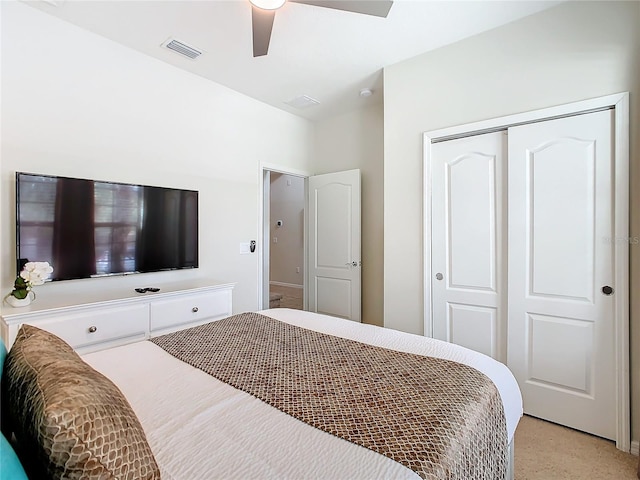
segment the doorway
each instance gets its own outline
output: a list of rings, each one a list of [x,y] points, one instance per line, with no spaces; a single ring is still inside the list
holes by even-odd
[[[269,230],[269,308],[284,308],[303,309],[303,296],[305,272],[304,261],[305,184],[305,178],[300,176],[277,172],[270,172],[269,221],[264,230]]]
[[[606,110],[533,123],[494,132],[437,143],[432,146],[432,265],[439,274],[432,286],[435,337],[490,355],[506,364],[515,375],[523,395],[525,413],[610,439],[615,439],[615,381],[613,323],[615,295],[598,292],[598,285],[612,285],[612,244],[598,239],[612,238],[613,184],[611,177],[614,159],[611,153],[612,110]]]
[[[525,412],[615,440],[619,450],[629,450],[628,245],[610,240],[628,237],[628,94],[620,94],[425,134],[425,204],[425,332],[458,343],[465,343],[503,361],[513,370],[523,393]],[[491,254],[469,256],[471,235],[485,240],[472,244]],[[476,298],[471,304],[468,292],[471,286],[479,286]],[[493,258],[482,271],[473,264]],[[485,201],[469,204],[469,192]],[[439,167],[442,159],[450,158],[444,169]],[[455,225],[451,226],[452,213],[458,212]],[[502,131],[508,132],[507,147]],[[460,195],[451,196],[456,187]]]
[[[263,165],[260,170],[261,178],[261,214],[259,220],[259,227],[261,234],[261,247],[258,251],[260,267],[258,309],[274,308],[293,308],[306,310],[306,283],[307,259],[305,234],[306,230],[307,180],[309,173],[279,167]]]
[[[258,309],[267,309],[273,297],[273,306],[281,306],[285,297],[280,287],[293,288],[299,292],[300,283],[290,283],[302,281],[302,309],[361,322],[361,202],[360,169],[311,176],[302,172],[270,167],[262,165],[260,170],[261,180],[259,227],[261,241],[258,250],[259,271],[258,280]],[[284,244],[282,249],[272,247],[283,244],[282,238],[287,224],[293,232],[289,235],[296,244],[302,235],[302,261],[295,250],[289,250]],[[297,182],[304,182],[303,209],[300,213],[299,195],[293,195]],[[277,259],[277,254],[272,255],[272,250],[290,258],[272,269],[271,259]],[[295,205],[275,205],[280,202],[289,203],[292,198]],[[290,217],[286,220],[284,216],[288,210]],[[281,266],[285,272],[276,272]],[[280,188],[284,189],[284,193],[275,191]]]

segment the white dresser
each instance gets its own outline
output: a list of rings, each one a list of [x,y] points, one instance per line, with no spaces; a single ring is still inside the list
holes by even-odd
[[[188,281],[153,285],[161,289],[157,292],[136,293],[133,288],[99,291],[72,300],[63,298],[36,300],[29,307],[15,308],[3,305],[0,332],[7,349],[13,344],[20,326],[25,323],[47,330],[62,338],[81,354],[116,346],[187,328],[227,317],[232,315],[232,291],[235,284],[198,279]]]

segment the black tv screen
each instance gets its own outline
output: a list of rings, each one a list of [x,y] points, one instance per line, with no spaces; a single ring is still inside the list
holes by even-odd
[[[198,267],[198,191],[100,181],[16,172],[17,241],[17,272],[21,271],[24,264],[30,261],[48,261],[53,267],[52,280],[67,280],[121,274],[163,271]]]

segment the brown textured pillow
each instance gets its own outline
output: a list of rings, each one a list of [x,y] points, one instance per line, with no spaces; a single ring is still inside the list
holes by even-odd
[[[7,357],[2,380],[3,402],[19,447],[22,462],[31,478],[99,479],[160,479],[160,473],[139,420],[119,389],[108,379],[85,363],[63,340],[48,332],[29,325],[23,325]]]

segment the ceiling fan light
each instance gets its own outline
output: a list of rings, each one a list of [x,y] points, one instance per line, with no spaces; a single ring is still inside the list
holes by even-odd
[[[258,8],[266,10],[276,10],[283,6],[286,0],[250,0],[251,4]]]

